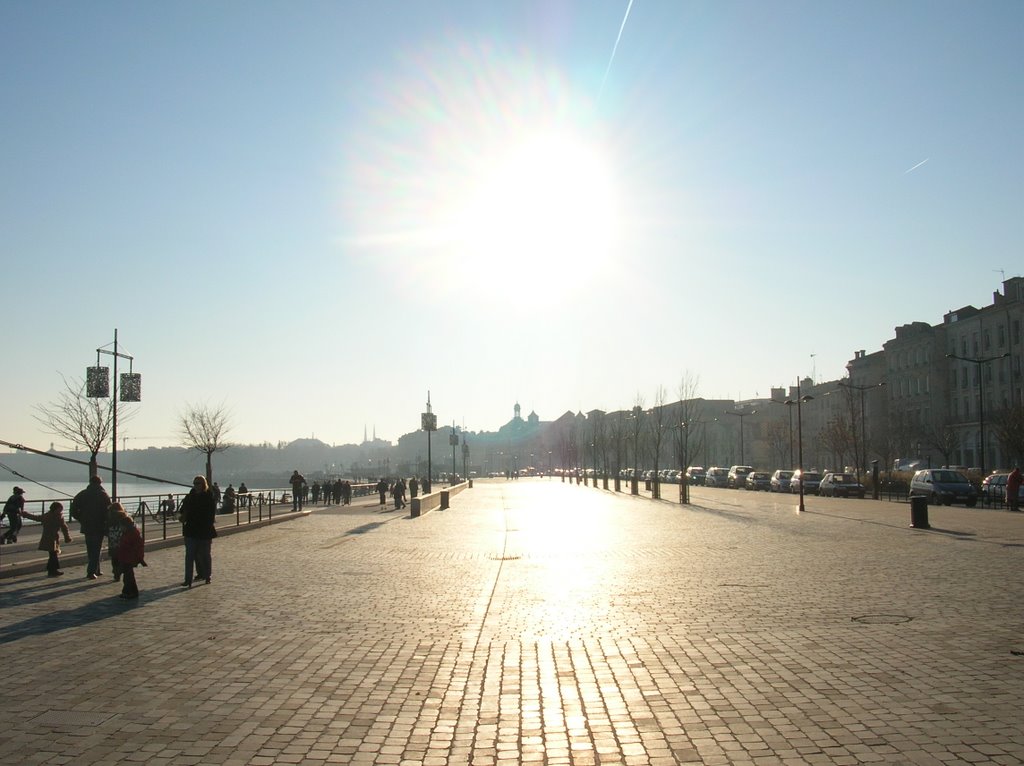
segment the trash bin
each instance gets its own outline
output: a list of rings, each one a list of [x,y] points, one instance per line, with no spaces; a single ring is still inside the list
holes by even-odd
[[[910,498],[911,512],[911,527],[926,529],[930,528],[928,516],[928,501],[927,497],[921,496],[913,496]]]

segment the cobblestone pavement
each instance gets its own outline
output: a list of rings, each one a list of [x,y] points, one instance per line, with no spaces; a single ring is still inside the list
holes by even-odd
[[[0,763],[7,764],[556,764],[892,764],[1024,763],[1024,655],[1024,513],[932,507],[932,530],[910,529],[908,506],[883,502],[808,498],[806,513],[796,514],[791,497],[700,488],[689,507],[547,480],[483,481],[453,498],[451,509],[412,520],[402,511],[326,511],[214,541],[213,583],[182,590],[182,549],[153,550],[139,575],[142,597],[136,604],[120,601],[111,582],[27,575],[0,581],[0,660],[4,668]]]

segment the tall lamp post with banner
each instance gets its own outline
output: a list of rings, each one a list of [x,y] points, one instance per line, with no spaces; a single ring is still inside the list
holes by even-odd
[[[421,429],[428,433],[428,462],[427,478],[428,484],[432,482],[432,467],[431,444],[431,433],[437,430],[437,420],[436,415],[432,412],[432,408],[430,400],[430,393],[428,390],[428,397],[426,405],[426,411],[421,414]]]
[[[114,382],[112,416],[111,447],[111,500],[117,500],[117,447],[118,401],[129,402],[139,402],[141,398],[141,375],[132,372],[133,357],[118,350],[118,332],[115,327],[114,333],[113,350],[102,346],[96,350],[97,356],[96,366],[87,368],[86,379],[86,396],[90,398],[106,398],[111,395],[110,382],[108,376],[109,368],[100,366],[100,354],[113,356],[113,376]],[[118,375],[118,359],[127,359],[129,363],[129,372]]]
[[[464,434],[462,448],[463,464],[463,471],[464,477],[467,481],[469,478],[468,464],[469,458],[469,448],[468,441]]]
[[[456,448],[459,443],[459,436],[455,429],[456,429],[455,423],[453,421],[452,430],[449,439],[450,446],[452,447],[452,475],[449,483],[454,485],[456,476]]]

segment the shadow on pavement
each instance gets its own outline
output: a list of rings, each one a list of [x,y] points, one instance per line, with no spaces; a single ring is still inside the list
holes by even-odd
[[[184,591],[179,586],[164,586],[151,590],[143,590],[138,600],[123,600],[118,598],[119,590],[110,589],[109,596],[72,609],[50,612],[46,614],[34,616],[22,621],[0,628],[0,645],[8,643],[32,636],[43,636],[57,631],[92,623],[122,614],[126,611],[139,608],[150,602],[156,601]],[[55,595],[40,594],[39,601],[50,600],[68,592],[68,588],[61,588]],[[5,591],[0,603],[6,605],[15,593]]]

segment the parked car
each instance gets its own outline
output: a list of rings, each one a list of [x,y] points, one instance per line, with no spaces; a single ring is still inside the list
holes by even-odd
[[[710,487],[716,487],[723,488],[728,486],[728,482],[729,470],[721,467],[712,467],[707,470],[705,477],[705,486]]]
[[[924,469],[916,472],[911,479],[909,493],[911,497],[919,496],[928,497],[931,503],[949,505],[953,503],[962,502],[969,507],[974,507],[977,502],[978,492],[963,473],[949,469]]]
[[[700,466],[691,466],[686,469],[686,476],[687,480],[690,485],[703,485],[707,471],[706,469]]]
[[[863,499],[865,495],[865,489],[853,473],[827,472],[821,479],[818,489],[818,494],[822,496],[837,497],[857,497]]]
[[[981,494],[985,502],[991,503],[1004,502],[1006,495],[1006,487],[1007,479],[1009,474],[1005,472],[994,472],[983,479],[981,487]],[[1024,484],[1021,489],[1024,493]]]
[[[764,471],[753,471],[747,474],[745,481],[745,489],[753,491],[761,491],[759,490],[770,491],[770,486],[771,474]]]
[[[741,488],[745,487],[745,480],[747,475],[754,470],[752,466],[734,465],[729,469],[727,476],[727,486],[731,488]]]
[[[790,487],[790,481],[793,474],[792,470],[777,469],[772,475],[770,481],[770,491],[775,492],[788,492]]]
[[[820,473],[809,471],[801,471],[799,469],[793,472],[790,481],[790,493],[800,493],[802,489],[803,494],[817,494],[822,476]]]

